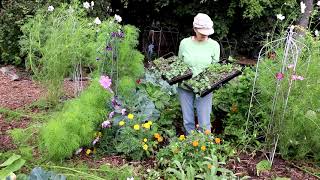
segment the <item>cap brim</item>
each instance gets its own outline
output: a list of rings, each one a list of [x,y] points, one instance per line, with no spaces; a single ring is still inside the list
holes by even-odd
[[[202,29],[197,29],[197,30],[200,34],[207,35],[207,36],[213,34],[214,33],[214,29],[212,28],[200,28]]]

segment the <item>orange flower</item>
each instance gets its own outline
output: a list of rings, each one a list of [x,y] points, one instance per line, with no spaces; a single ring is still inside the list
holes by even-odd
[[[157,140],[159,141],[157,142],[162,142],[163,141],[163,137],[160,136]]]
[[[160,134],[159,133],[155,133],[154,136],[156,139],[160,138]]]
[[[204,151],[206,150],[206,146],[204,144],[202,147],[201,145],[201,150]]]
[[[205,134],[208,135],[212,132],[208,129],[206,131],[205,129]]]
[[[221,139],[219,138],[215,138],[215,140],[216,144],[220,144],[221,143]]]
[[[209,164],[207,165],[208,169],[211,169],[213,167],[211,166],[213,165]]]
[[[195,148],[196,147],[199,145],[198,139],[197,141],[193,141],[192,144]]]
[[[231,111],[234,113],[238,112],[238,108],[236,104],[232,104]]]

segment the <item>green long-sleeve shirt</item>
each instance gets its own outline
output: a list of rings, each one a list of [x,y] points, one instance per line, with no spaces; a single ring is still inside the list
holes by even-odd
[[[197,75],[203,71],[205,69],[212,63],[216,63],[219,61],[220,55],[220,46],[218,42],[209,38],[205,41],[200,42],[192,39],[192,37],[187,37],[189,38],[185,38],[180,42],[178,56],[184,60],[190,67],[193,73],[193,77]]]

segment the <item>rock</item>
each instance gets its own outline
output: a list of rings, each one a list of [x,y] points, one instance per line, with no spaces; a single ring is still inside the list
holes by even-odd
[[[14,68],[9,66],[10,67],[4,67],[0,68],[0,71],[5,75],[9,77],[12,81],[16,81],[20,80],[20,78],[16,73]]]
[[[0,67],[0,71],[5,75],[7,75],[10,71],[8,67],[2,67],[1,69]]]
[[[14,74],[9,74],[10,78],[12,81],[16,81],[20,80],[20,78],[17,74],[13,73]]]

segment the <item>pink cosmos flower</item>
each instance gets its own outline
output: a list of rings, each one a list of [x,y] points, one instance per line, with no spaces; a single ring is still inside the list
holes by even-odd
[[[276,72],[276,77],[278,80],[282,80],[284,78],[284,74],[280,72],[278,72],[277,74]]]
[[[296,77],[299,79],[297,80],[304,80],[304,77],[300,76]]]
[[[289,69],[293,69],[294,68],[294,64],[290,64],[287,66]]]
[[[122,109],[121,112],[122,115],[125,115],[126,113],[126,109]]]
[[[109,119],[110,119],[114,116],[115,112],[113,111],[109,113]]]
[[[111,89],[112,80],[107,76],[101,76],[99,81],[102,86],[106,89],[109,90],[112,94],[113,92]]]
[[[296,75],[292,75],[291,78],[293,80],[304,80],[304,77]]]
[[[108,120],[105,121],[101,124],[102,128],[107,128],[111,127],[111,122]]]

